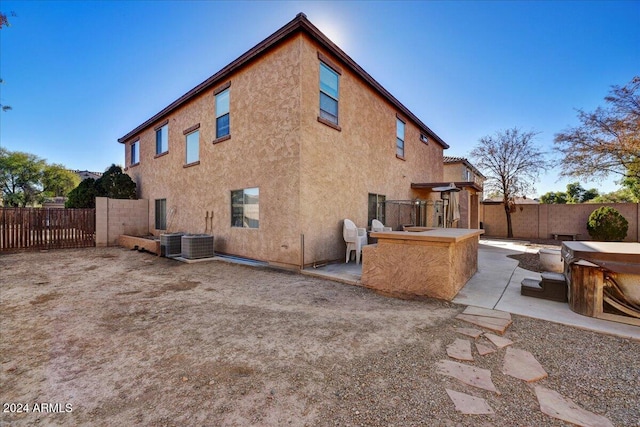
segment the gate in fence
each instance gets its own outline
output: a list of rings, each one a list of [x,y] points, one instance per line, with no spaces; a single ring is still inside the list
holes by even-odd
[[[0,207],[0,251],[21,250],[29,250],[90,247],[95,246],[95,209],[66,209],[44,208],[12,208]]]

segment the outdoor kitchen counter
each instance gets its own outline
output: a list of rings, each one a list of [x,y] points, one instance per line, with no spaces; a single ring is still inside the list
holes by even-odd
[[[406,297],[431,297],[451,301],[477,270],[479,237],[485,230],[448,228],[427,229],[412,227],[405,231],[373,232],[370,236],[378,239],[377,245],[368,245],[363,248],[362,285],[393,296]]]

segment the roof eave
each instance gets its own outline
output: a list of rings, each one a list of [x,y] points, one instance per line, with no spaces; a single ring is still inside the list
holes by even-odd
[[[316,27],[309,21],[304,13],[298,13],[295,18],[274,33],[213,75],[183,95],[146,121],[118,139],[118,143],[124,143],[163,118],[204,91],[219,83],[237,70],[245,66],[271,48],[300,31],[304,31],[349,67],[369,85],[378,92],[446,150],[449,146],[443,140],[363,69],[341,49],[329,39]]]

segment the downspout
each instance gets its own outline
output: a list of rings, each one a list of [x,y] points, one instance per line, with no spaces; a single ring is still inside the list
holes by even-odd
[[[304,270],[304,235],[302,232],[300,235],[300,270]]]

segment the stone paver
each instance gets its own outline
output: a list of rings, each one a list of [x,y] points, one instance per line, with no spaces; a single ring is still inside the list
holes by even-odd
[[[510,376],[529,382],[537,381],[548,376],[547,373],[541,365],[530,352],[516,348],[508,347],[504,358],[503,373]]]
[[[483,414],[494,414],[493,409],[488,404],[485,399],[476,397],[463,393],[448,389],[446,391],[453,402],[454,402],[456,410],[464,414],[480,415]]]
[[[467,336],[471,337],[475,339],[482,335],[483,331],[473,328],[467,328],[461,327],[463,328],[456,328],[456,332],[460,333]]]
[[[499,318],[483,316],[473,315],[463,313],[457,315],[456,318],[478,326],[480,326],[500,334],[504,334],[507,328],[513,321],[510,320]]]
[[[552,417],[583,427],[612,427],[614,426],[609,419],[603,416],[595,414],[580,407],[571,400],[552,390],[539,386],[535,386],[535,392],[542,412]]]
[[[514,342],[506,338],[489,333],[485,333],[484,336],[492,342],[496,347],[501,348],[508,346],[512,344]]]
[[[436,366],[438,373],[453,377],[466,384],[486,390],[494,392],[499,395],[501,394],[495,387],[491,379],[491,374],[490,370],[478,368],[460,363],[447,360],[442,360],[436,364]]]
[[[511,314],[507,312],[496,310],[489,309],[478,307],[468,306],[463,312],[463,314],[480,316],[494,318],[498,319],[511,320]]]
[[[487,345],[480,343],[476,343],[476,348],[479,354],[482,356],[492,353],[496,351],[496,349]]]
[[[467,361],[473,361],[473,357],[471,352],[471,348],[470,341],[462,339],[456,339],[453,343],[447,346],[446,350],[449,357],[460,360]]]

